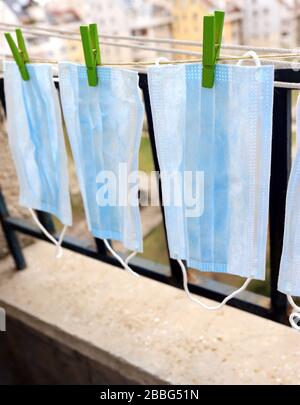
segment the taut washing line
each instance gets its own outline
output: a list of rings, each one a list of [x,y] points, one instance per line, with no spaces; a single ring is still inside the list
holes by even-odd
[[[23,26],[22,31],[29,36],[37,36],[54,37],[68,40],[81,41],[80,34],[74,31],[69,31],[36,27],[31,27]],[[103,34],[98,37],[115,39],[116,41],[125,40],[129,40],[134,42],[153,43],[168,43],[174,45],[183,45],[202,47],[202,42],[190,41],[168,39],[147,38],[131,36],[127,36],[107,35]],[[103,45],[129,48],[170,53],[194,56],[201,56],[200,52],[181,49],[159,48],[140,45],[104,41],[100,40]],[[297,48],[290,49],[278,48],[254,47],[242,45],[222,45],[222,49],[241,50],[239,51],[252,50],[258,52],[275,53],[274,57],[280,55],[288,55],[285,57],[291,57],[295,55],[299,55],[299,49]],[[19,26],[17,26],[12,24],[0,23],[0,31],[12,31]]]
[[[288,61],[282,61],[274,60],[274,58],[300,58],[300,49],[269,48],[259,47],[253,47],[241,45],[222,45],[222,49],[243,50],[250,49],[267,53],[263,55],[259,55],[262,64],[270,64],[283,68],[287,68],[300,69],[300,63]],[[168,61],[167,64],[194,63],[200,63],[202,56],[201,52],[192,51],[181,49],[172,49],[168,48],[154,47],[132,44],[102,41],[102,45],[136,49],[166,53],[199,57],[196,59],[178,60]],[[29,36],[36,37],[44,36],[45,37],[53,37],[70,40],[80,41],[80,35],[73,31],[46,28],[44,27],[34,27],[22,26],[23,31]],[[161,38],[149,38],[130,36],[120,36],[103,34],[98,37],[111,38],[118,40],[125,40],[150,43],[167,43],[175,45],[184,45],[201,47],[203,45],[199,42],[193,41],[167,39]],[[108,63],[102,64],[105,66],[133,66],[137,67],[153,65],[154,61],[146,61],[144,62],[130,62]],[[280,82],[274,82],[274,87],[300,90],[300,84],[296,83]],[[237,60],[252,59],[248,56],[224,55],[218,59],[223,62],[228,62]],[[0,23],[0,31],[11,31],[17,27],[15,24]],[[41,59],[37,58],[32,58],[33,62],[57,64],[59,61]],[[3,55],[3,59],[11,59],[11,55]]]
[[[222,49],[231,49],[244,51],[248,49],[251,50],[269,53],[275,53],[272,55],[260,55],[260,58],[278,57],[285,58],[296,57],[300,55],[300,49],[293,49],[255,47],[240,45],[222,45]],[[38,37],[42,36],[49,37],[54,37],[68,40],[81,41],[80,35],[78,33],[71,31],[67,31],[52,29],[53,30],[36,27],[29,27],[23,26],[22,31],[29,36]],[[193,51],[182,49],[175,49],[156,47],[151,47],[142,45],[123,43],[105,41],[101,41],[102,46],[103,45],[118,47],[122,47],[150,51],[183,55],[190,56],[201,57],[201,52]],[[126,38],[132,41],[143,42],[154,42],[155,38],[147,38],[141,39],[142,37],[138,40],[133,36],[127,37],[123,36],[103,35],[98,36],[113,38],[118,41]],[[190,45],[190,43],[194,43],[192,46],[202,47],[201,42],[191,41],[180,41],[169,39],[168,43],[175,45],[180,44]],[[0,23],[0,31],[13,31],[16,25]],[[240,56],[225,55],[219,58],[224,61],[231,60],[241,60]],[[160,41],[168,41],[165,39],[159,39]]]
[[[102,38],[118,40],[128,40],[136,42],[151,43],[162,43],[174,45],[182,45],[194,47],[202,47],[202,43],[200,41],[188,40],[182,40],[167,38],[148,38],[141,36],[132,36],[120,35],[104,34],[100,33],[99,38]],[[34,26],[32,27],[24,25],[19,26],[19,25],[10,24],[1,22],[0,25],[5,27],[9,30],[14,30],[19,27],[22,28],[23,32],[46,32],[54,34],[68,35],[68,39],[80,40],[80,34],[76,31],[56,29],[56,28]],[[291,49],[275,47],[255,47],[247,45],[238,45],[232,44],[230,45],[222,44],[222,49],[238,50],[242,51],[253,50],[257,52],[274,53],[286,53],[286,54],[299,52],[299,48],[293,48]]]

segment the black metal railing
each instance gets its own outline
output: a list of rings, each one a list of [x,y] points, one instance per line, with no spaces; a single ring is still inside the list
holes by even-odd
[[[291,140],[292,136],[291,113],[292,98],[290,89],[282,88],[274,88],[273,131],[269,211],[270,267],[270,299],[266,301],[262,296],[246,292],[228,302],[229,305],[281,323],[287,323],[287,298],[277,290],[277,284],[283,240],[285,209],[285,203],[288,181],[291,164]],[[17,270],[26,269],[26,263],[21,246],[18,240],[17,233],[22,233],[41,240],[49,241],[40,230],[24,219],[11,217],[8,211],[3,193],[0,189],[0,219],[4,235],[10,252],[14,260]],[[133,260],[131,266],[134,271],[142,275],[182,289],[182,274],[177,262],[169,258],[170,275],[164,274],[155,270],[157,264],[144,260]],[[109,255],[102,241],[95,238],[95,248],[92,248],[84,241],[65,236],[62,246],[65,248],[92,258],[121,267],[118,261]],[[155,170],[159,171],[159,167],[156,150],[149,93],[147,75],[141,72],[139,83],[144,99],[149,135]],[[201,285],[190,284],[191,292],[219,301],[223,300],[230,290],[229,285],[214,281],[208,282]],[[275,79],[279,81],[300,83],[300,73],[289,69],[277,69],[275,73]],[[51,216],[41,212],[37,212],[39,219],[48,230],[55,235],[55,228]],[[3,79],[0,79],[0,98],[5,110],[5,100]],[[162,216],[164,222],[164,212],[161,205]],[[161,198],[161,189],[159,184],[160,196]]]

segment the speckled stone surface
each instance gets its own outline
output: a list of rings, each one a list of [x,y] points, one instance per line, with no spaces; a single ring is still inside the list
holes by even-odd
[[[238,310],[228,307],[216,312],[208,312],[189,302],[182,291],[142,277],[136,278],[118,269],[65,250],[63,258],[59,260],[54,259],[54,247],[44,242],[39,242],[26,248],[25,253],[29,268],[22,272],[14,272],[11,258],[0,261],[0,306],[5,307],[9,315],[26,323],[31,327],[75,350],[133,380],[142,383],[163,382],[181,384],[300,384],[300,334],[289,328]]]

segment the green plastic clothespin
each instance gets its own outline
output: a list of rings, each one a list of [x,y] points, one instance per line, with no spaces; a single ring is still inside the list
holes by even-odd
[[[203,24],[203,56],[202,61],[203,65],[202,74],[202,86],[206,88],[212,88],[214,84],[215,69],[215,65],[219,57],[221,46],[225,14],[223,11],[215,11],[213,15],[205,16]]]
[[[30,79],[28,71],[26,67],[26,63],[30,63],[29,58],[25,43],[21,29],[16,29],[17,45],[15,43],[10,33],[5,33],[5,37],[11,50],[11,51],[20,71],[20,73],[23,79],[24,80],[28,81]]]
[[[97,65],[101,65],[101,59],[99,41],[98,33],[97,24],[89,24],[89,26],[80,26],[80,30],[83,48],[85,61],[87,70],[88,82],[90,86],[97,86],[98,82],[97,71]]]

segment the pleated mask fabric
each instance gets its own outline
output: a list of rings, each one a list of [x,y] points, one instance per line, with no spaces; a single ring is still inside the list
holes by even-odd
[[[279,291],[286,294],[296,296],[300,296],[300,237],[299,233],[300,219],[300,139],[300,99],[298,96],[296,111],[296,128],[297,148],[295,157],[293,162],[290,176],[288,186],[286,204],[284,236],[282,256],[281,259],[278,286]]]
[[[202,71],[201,64],[153,66],[148,69],[148,79],[157,151],[160,169],[162,173],[162,190],[169,248],[171,257],[178,260],[186,260],[188,266],[202,271],[228,273],[250,278],[264,279],[266,250],[271,149],[273,92],[274,70],[272,66],[255,66],[216,65],[214,85],[212,89],[203,88],[201,83]],[[166,196],[169,187],[165,179],[175,173],[180,177],[176,204]],[[186,203],[186,192],[195,191],[195,200],[199,205],[195,213],[191,213],[190,207]],[[193,175],[187,183],[184,177],[188,171]]]
[[[61,99],[64,116],[81,190],[88,226],[93,236],[103,239],[111,239],[119,241],[128,249],[142,251],[142,235],[138,199],[138,193],[132,197],[131,204],[117,204],[113,205],[104,203],[99,196],[99,190],[102,184],[99,180],[99,174],[106,172],[112,173],[117,184],[127,182],[127,174],[138,171],[138,154],[142,131],[144,113],[140,90],[138,86],[138,73],[133,71],[103,67],[97,67],[98,79],[98,85],[94,87],[89,86],[85,66],[68,62],[59,64],[59,72]],[[116,193],[114,184],[107,182],[107,193]],[[122,180],[122,172],[120,164],[126,165],[127,173]]]
[[[51,64],[27,64],[30,80],[24,81],[15,62],[5,62],[4,69],[4,81],[7,112],[7,125],[10,148],[16,169],[19,183],[20,193],[19,201],[21,206],[46,212],[55,215],[63,225],[72,225],[72,218],[68,180],[67,157],[63,133],[62,120],[58,94],[53,81]]]

